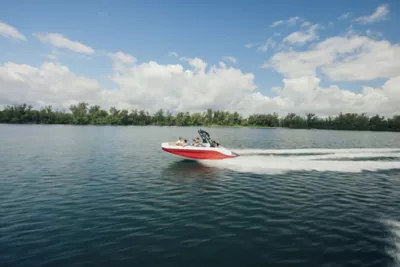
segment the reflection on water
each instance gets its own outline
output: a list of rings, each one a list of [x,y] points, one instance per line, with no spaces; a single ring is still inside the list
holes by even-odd
[[[163,175],[175,179],[181,179],[193,177],[194,178],[204,178],[215,177],[216,173],[220,170],[218,168],[206,166],[197,161],[193,160],[181,159],[183,160],[176,161],[167,166],[163,171]]]

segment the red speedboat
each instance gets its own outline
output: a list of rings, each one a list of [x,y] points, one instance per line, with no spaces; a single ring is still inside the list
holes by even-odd
[[[239,156],[239,155],[219,145],[218,143],[211,139],[209,134],[201,128],[198,132],[200,136],[202,141],[197,144],[191,144],[177,145],[176,142],[166,142],[161,144],[162,150],[180,157],[188,159],[201,160],[219,160],[229,158],[233,158]]]

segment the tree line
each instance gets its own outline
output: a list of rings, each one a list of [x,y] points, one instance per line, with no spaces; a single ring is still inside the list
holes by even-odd
[[[99,105],[90,106],[85,102],[81,102],[70,106],[70,112],[53,109],[51,105],[43,107],[38,110],[33,109],[32,106],[26,104],[7,106],[2,110],[0,110],[0,123],[29,124],[51,124],[100,125],[148,125],[171,126],[211,126],[215,125],[224,126],[244,126],[267,127],[279,127],[304,129],[359,130],[382,131],[400,131],[400,115],[396,115],[391,118],[387,118],[378,115],[372,116],[368,116],[364,113],[360,114],[354,113],[342,113],[331,117],[321,118],[312,113],[308,113],[303,116],[294,113],[290,113],[283,117],[279,117],[277,113],[267,114],[254,114],[245,118],[237,112],[229,112],[209,109],[202,113],[198,113],[180,112],[174,115],[169,111],[165,111],[161,109],[152,114],[144,110],[133,110],[130,112],[125,109],[121,110],[111,107],[108,111],[103,109]]]

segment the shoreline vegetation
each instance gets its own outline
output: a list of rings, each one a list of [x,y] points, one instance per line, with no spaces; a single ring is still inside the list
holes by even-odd
[[[180,112],[174,115],[170,111],[159,110],[153,114],[143,110],[135,110],[129,111],[125,109],[121,110],[111,107],[108,111],[103,109],[99,105],[90,106],[85,102],[81,102],[76,105],[71,105],[69,111],[71,112],[56,110],[50,106],[43,107],[39,110],[34,110],[31,106],[26,104],[7,106],[0,111],[0,123],[15,124],[61,124],[84,125],[135,125],[144,126],[148,125],[167,126],[199,126],[222,127],[248,127],[271,128],[310,129],[339,130],[389,131],[400,132],[400,115],[396,115],[391,118],[386,118],[380,115],[368,116],[364,113],[360,114],[352,113],[339,113],[338,115],[325,118],[320,118],[312,113],[308,113],[303,116],[294,113],[290,113],[283,117],[279,117],[277,113],[263,114],[253,114],[245,118],[237,112],[229,112],[209,109],[202,113],[198,113]]]

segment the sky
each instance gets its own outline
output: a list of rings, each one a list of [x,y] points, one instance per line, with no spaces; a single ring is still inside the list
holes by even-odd
[[[54,108],[68,110],[71,105],[82,101],[108,109],[113,106],[122,109],[144,109],[151,112],[161,109],[177,112],[202,112],[209,108],[239,112],[244,115],[276,112],[281,115],[293,112],[302,115],[311,112],[321,116],[327,116],[350,112],[389,116],[400,113],[400,36],[397,31],[400,24],[400,0],[356,0],[318,1],[314,0],[244,1],[183,1],[179,0],[115,1],[36,1],[2,1],[0,11],[0,106],[26,103],[36,108],[50,105]]]

